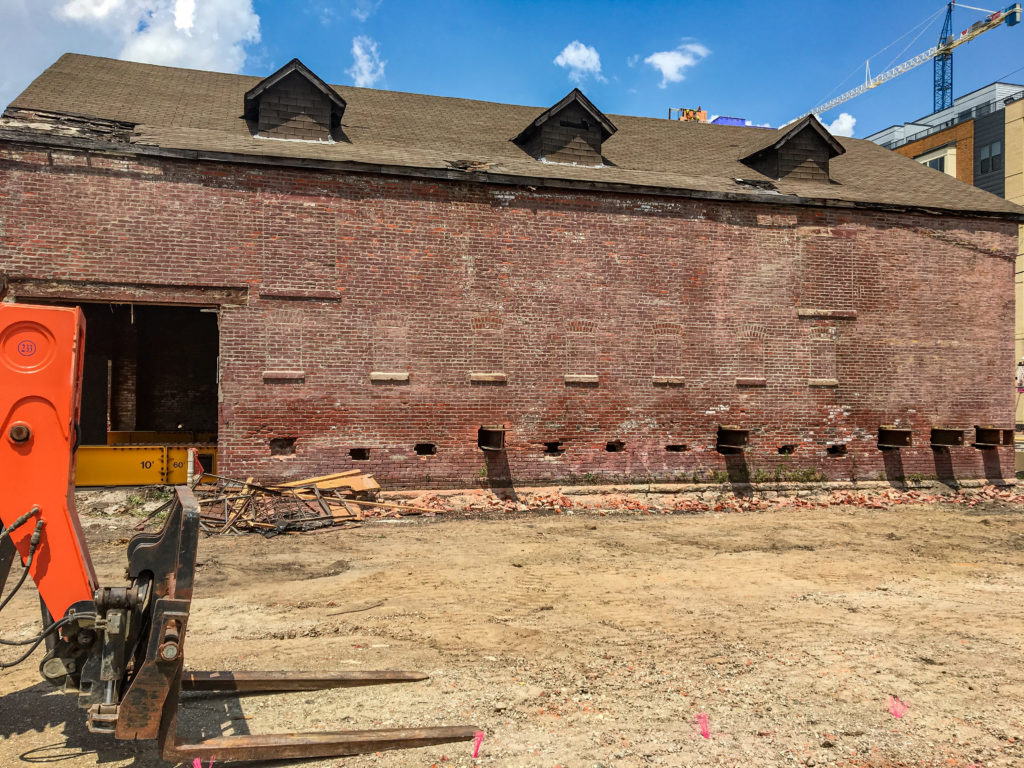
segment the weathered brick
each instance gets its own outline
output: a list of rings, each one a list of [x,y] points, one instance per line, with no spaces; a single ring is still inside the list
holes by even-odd
[[[815,468],[832,477],[900,475],[1012,476],[1012,450],[980,451],[966,446],[938,455],[927,446],[930,428],[1013,424],[1006,379],[1012,374],[1013,270],[1017,224],[984,219],[521,188],[462,182],[147,158],[143,162],[62,152],[59,166],[40,150],[6,145],[0,153],[0,267],[19,287],[26,280],[63,282],[65,298],[220,305],[220,460],[224,474],[268,480],[360,467],[389,487],[487,484],[508,473],[516,484],[589,478],[670,479],[743,465],[713,449],[719,423],[751,429],[746,470]],[[876,434],[882,423],[911,426],[915,445],[894,455],[877,450]],[[506,425],[508,451],[501,457],[487,456],[475,446],[480,425]],[[295,454],[270,457],[270,439],[295,436]],[[371,382],[373,371],[410,374],[408,380]],[[436,455],[416,456],[415,443],[436,443]],[[501,372],[506,381],[474,381],[472,374]],[[565,453],[545,457],[544,443],[558,440]],[[353,463],[348,451],[369,447],[370,459]],[[826,446],[847,443],[846,456],[830,458]],[[605,450],[612,441],[625,442],[624,451]],[[566,377],[592,377],[567,386]]]

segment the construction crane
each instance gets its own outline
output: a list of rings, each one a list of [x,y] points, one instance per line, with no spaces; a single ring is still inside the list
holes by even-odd
[[[898,65],[872,78],[867,62],[865,66],[865,83],[814,108],[809,112],[817,116],[930,60],[935,59],[934,102],[935,111],[952,105],[952,53],[954,49],[973,40],[982,34],[1003,24],[1014,26],[1021,21],[1021,3],[1015,3],[1002,10],[993,12],[965,5],[959,6],[988,13],[987,17],[973,24],[955,37],[952,32],[952,11],[956,0],[948,3],[945,21],[937,45]]]
[[[952,106],[953,102],[952,89],[953,69],[952,50],[937,53],[933,62],[934,67],[933,94],[933,112]],[[952,16],[955,0],[948,2],[944,23],[938,40],[937,47],[941,46],[952,37]]]

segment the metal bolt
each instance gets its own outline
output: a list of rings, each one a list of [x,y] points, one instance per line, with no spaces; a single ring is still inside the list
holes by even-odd
[[[41,669],[43,676],[49,679],[58,679],[67,675],[70,671],[67,667],[67,663],[62,659],[58,657],[48,659],[44,662]]]
[[[168,661],[172,661],[176,659],[179,652],[178,644],[168,643],[160,647],[160,655],[163,660]]]
[[[78,633],[76,640],[79,646],[89,648],[96,640],[96,636],[94,632],[89,630],[83,630]]]
[[[31,431],[27,424],[17,423],[10,427],[9,434],[10,440],[15,443],[23,443],[28,441],[31,435]]]

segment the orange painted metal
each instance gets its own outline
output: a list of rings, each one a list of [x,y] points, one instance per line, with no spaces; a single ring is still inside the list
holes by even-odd
[[[79,419],[85,326],[80,309],[11,304],[0,304],[0,520],[5,528],[36,506],[39,511],[11,535],[23,562],[28,556],[32,534],[39,519],[44,521],[40,542],[29,571],[52,617],[59,619],[77,601],[90,601],[98,584],[74,505],[74,450]]]

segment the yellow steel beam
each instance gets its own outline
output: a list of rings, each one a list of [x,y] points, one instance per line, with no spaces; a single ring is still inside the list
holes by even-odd
[[[97,486],[172,485],[185,484],[187,480],[189,448],[196,448],[200,455],[204,470],[210,472],[216,472],[216,447],[212,445],[117,445],[98,446],[88,445],[79,447],[76,456],[76,469],[75,484],[80,487]]]

